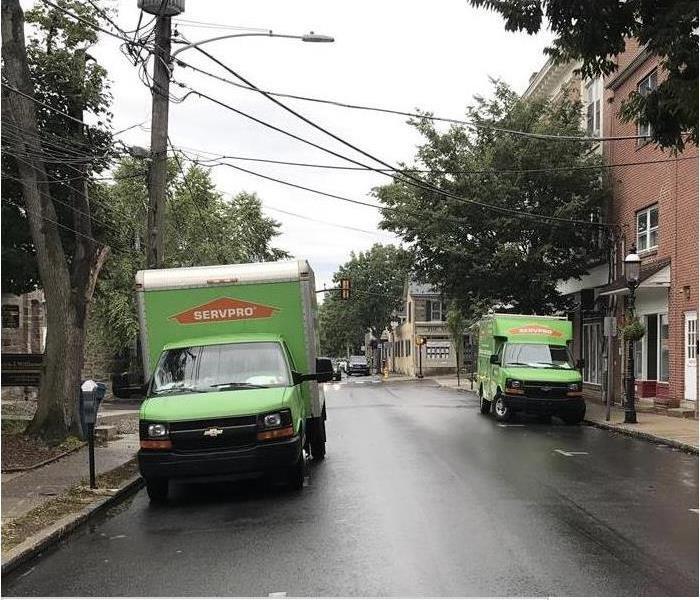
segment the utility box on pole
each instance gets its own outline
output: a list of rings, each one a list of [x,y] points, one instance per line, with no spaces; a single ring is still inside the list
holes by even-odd
[[[161,16],[175,16],[185,11],[185,0],[137,0],[137,4],[138,8],[150,14]]]

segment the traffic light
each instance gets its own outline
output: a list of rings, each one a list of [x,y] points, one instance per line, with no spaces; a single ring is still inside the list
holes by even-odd
[[[342,278],[340,281],[341,295],[341,299],[346,300],[350,298],[351,288],[351,280],[348,278]]]

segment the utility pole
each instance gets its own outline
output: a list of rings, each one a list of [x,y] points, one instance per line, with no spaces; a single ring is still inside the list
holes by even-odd
[[[180,14],[184,9],[184,0],[138,0],[138,7],[156,17],[152,96],[152,108],[149,182],[148,186],[149,200],[147,226],[148,235],[146,254],[148,268],[161,268],[163,261],[166,197],[168,125],[171,45],[171,16]]]

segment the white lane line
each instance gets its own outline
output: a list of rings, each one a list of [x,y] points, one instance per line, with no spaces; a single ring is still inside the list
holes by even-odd
[[[700,514],[700,509],[694,508],[690,508],[692,509],[688,509],[692,512],[697,513],[695,514]]]
[[[554,449],[554,452],[556,452],[564,456],[570,457],[578,455],[588,455],[588,452],[578,451],[567,451],[560,449]]]
[[[123,534],[118,534],[120,535],[117,535],[109,537],[109,540],[113,540],[120,539],[128,537],[127,536]]]
[[[497,424],[497,426],[504,428],[513,427],[524,427],[524,424]]]
[[[268,597],[275,598],[286,598],[287,594],[286,592],[273,592],[268,594]]]

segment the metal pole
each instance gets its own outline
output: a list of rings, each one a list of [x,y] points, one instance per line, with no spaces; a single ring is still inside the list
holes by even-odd
[[[171,30],[171,18],[167,16],[158,16],[156,26],[152,98],[151,147],[151,164],[149,172],[149,190],[147,257],[148,268],[158,268],[163,265],[166,193],[168,123],[169,101]]]
[[[624,423],[637,423],[635,405],[635,391],[634,358],[634,341],[630,339],[628,342],[628,353],[627,386],[625,413]],[[634,319],[635,303],[635,286],[630,283],[630,316]]]
[[[423,378],[422,367],[422,345],[418,345],[419,359],[419,378]]]
[[[94,434],[94,424],[88,424],[88,441],[89,463],[89,467],[90,489],[96,489],[95,464],[95,457]]]

